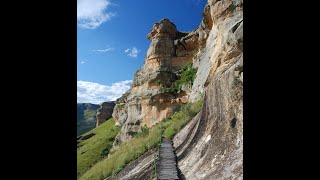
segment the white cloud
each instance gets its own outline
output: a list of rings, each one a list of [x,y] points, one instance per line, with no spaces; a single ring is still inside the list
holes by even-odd
[[[80,64],[83,64],[87,62],[87,61],[88,60],[84,59],[80,61]]]
[[[135,47],[131,47],[133,48],[129,48],[124,51],[127,55],[128,56],[135,58],[137,57],[140,51],[141,50],[139,50]]]
[[[111,5],[110,0],[77,0],[77,22],[79,26],[79,27],[89,29],[94,29],[101,25],[103,23],[109,20],[116,15],[115,14],[115,13],[106,12],[107,8]]]
[[[99,104],[103,102],[109,101],[113,101],[120,97],[123,94],[129,89],[132,82],[132,80],[124,80],[126,81],[122,81],[114,83],[110,86],[100,84],[92,82],[82,81],[77,81],[77,102],[80,103],[88,103]]]
[[[103,52],[113,51],[115,49],[113,48],[108,48],[104,49],[92,50],[93,51],[100,52],[104,53]]]

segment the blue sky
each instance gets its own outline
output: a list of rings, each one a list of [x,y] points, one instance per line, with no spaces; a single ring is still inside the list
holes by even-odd
[[[178,31],[192,31],[200,24],[204,7],[207,0],[109,0],[77,0],[77,87],[78,103],[82,103],[87,102],[97,104],[106,101],[114,100],[122,95],[125,91],[129,89],[135,72],[142,67],[150,42],[146,37],[155,22],[157,22],[163,18],[169,18],[177,27]]]

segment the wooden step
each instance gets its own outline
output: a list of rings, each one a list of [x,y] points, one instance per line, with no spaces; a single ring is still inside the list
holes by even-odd
[[[158,179],[161,180],[177,180],[179,179],[178,174],[176,159],[176,155],[175,155],[173,146],[172,145],[172,141],[168,140],[164,140],[160,146],[159,155],[159,159],[157,163],[157,169]]]

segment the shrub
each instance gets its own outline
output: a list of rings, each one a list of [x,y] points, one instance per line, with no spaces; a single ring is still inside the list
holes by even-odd
[[[138,132],[130,131],[128,131],[128,133],[129,135],[134,137],[135,136],[139,133]]]
[[[120,104],[116,104],[116,105],[119,109],[123,109],[125,105],[125,103],[118,103]]]
[[[203,21],[206,27],[208,26],[208,21],[204,18],[203,17]]]
[[[164,130],[164,137],[170,139],[174,138],[173,137],[176,133],[177,129],[174,128],[174,126],[170,126]]]
[[[111,144],[107,144],[107,146],[101,150],[100,155],[100,156],[104,156],[103,157],[107,155],[108,155],[109,152],[112,147],[112,145]]]
[[[175,84],[176,84],[177,90],[180,91],[182,87],[182,85],[186,85],[188,84],[193,85],[194,80],[196,77],[196,75],[197,69],[196,69],[192,67],[192,63],[190,63],[186,64],[182,69],[182,72],[180,76],[179,80],[177,80]]]
[[[159,87],[160,85],[160,90],[159,88],[160,93],[179,93],[181,90],[183,85],[191,85],[192,87],[195,77],[196,79],[196,75],[197,69],[192,67],[192,63],[187,63],[186,65],[182,67],[182,68],[179,73],[178,71],[177,77],[178,75],[179,79],[172,83],[171,84],[170,86],[166,86],[162,84],[161,83],[159,80],[156,82]]]
[[[143,126],[140,131],[141,132],[136,132],[130,131],[127,133],[131,136],[140,138],[138,137],[146,137],[149,133],[149,128],[147,126]]]
[[[107,141],[109,141],[113,142],[115,138],[113,137],[109,137],[111,138],[107,138]]]
[[[137,137],[146,137],[149,133],[149,128],[146,126],[145,126],[141,128],[141,133],[140,131],[137,135]]]

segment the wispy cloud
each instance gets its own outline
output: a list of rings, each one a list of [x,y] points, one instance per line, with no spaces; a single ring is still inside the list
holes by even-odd
[[[124,80],[126,81],[122,81],[114,83],[110,86],[104,85],[98,83],[83,81],[77,81],[77,102],[80,103],[88,103],[99,104],[103,102],[109,101],[113,101],[120,97],[123,94],[129,89],[132,82],[132,80]]]
[[[97,52],[103,52],[101,53],[106,52],[112,51],[115,49],[113,48],[105,48],[107,49],[103,49],[91,50]]]
[[[140,51],[141,50],[139,50],[135,47],[131,47],[133,48],[129,48],[124,51],[127,55],[128,56],[135,58],[137,57]]]
[[[81,59],[80,64],[83,64],[87,62],[87,60],[85,59],[83,60],[82,61]]]
[[[115,16],[115,13],[107,12],[106,11],[107,9],[111,4],[110,0],[77,0],[77,22],[79,26],[79,27],[87,29],[94,29],[98,27],[103,23],[110,20],[111,18]]]

